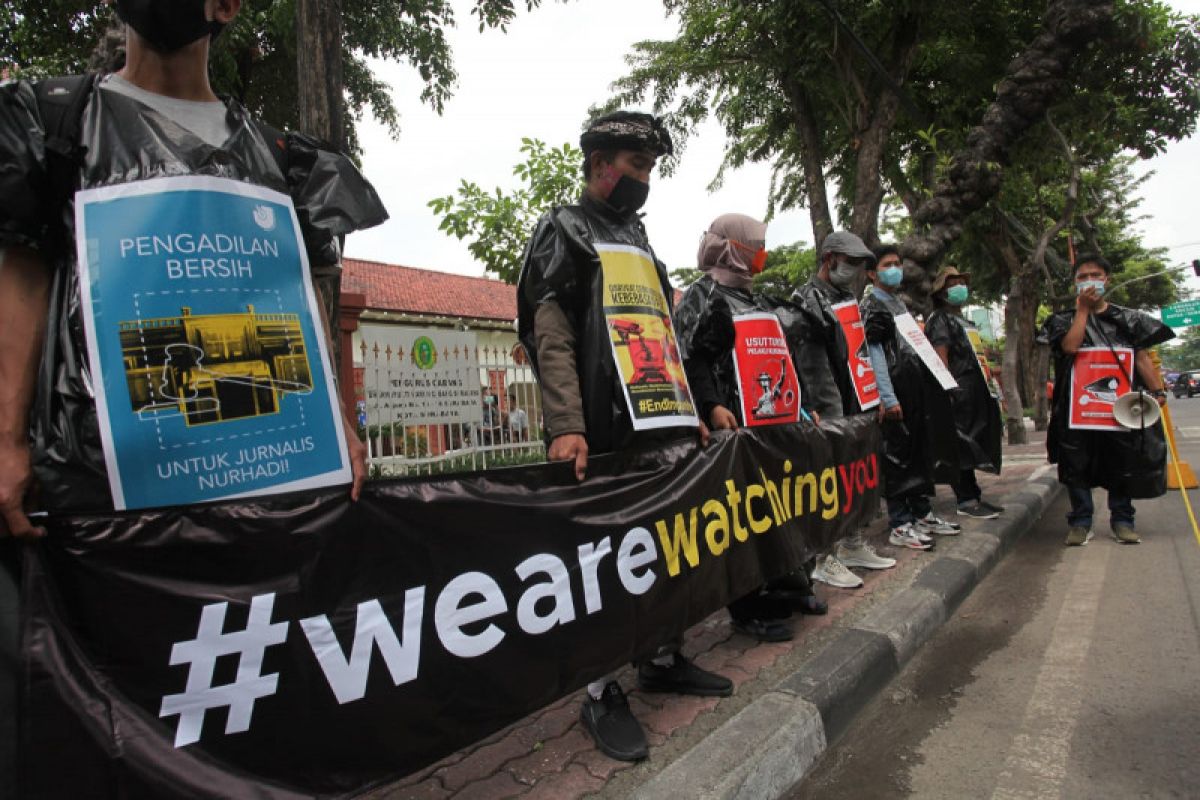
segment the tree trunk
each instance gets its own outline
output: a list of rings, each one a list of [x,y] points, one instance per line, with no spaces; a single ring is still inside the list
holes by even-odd
[[[345,149],[341,0],[296,0],[296,20],[298,108],[299,127],[303,132],[322,139],[340,152]],[[340,274],[318,279],[316,286],[333,332],[330,350],[336,373],[340,358],[340,337],[336,335],[339,317]]]
[[[1076,56],[1098,38],[1113,16],[1113,0],[1051,0],[1045,16],[1043,30],[1007,68],[1005,77],[998,84],[996,97],[975,129],[968,136],[965,147],[954,156],[947,175],[914,216],[914,231],[900,246],[905,259],[917,268],[905,273],[924,272],[926,277],[913,288],[914,301],[923,294],[927,303],[929,275],[948,246],[961,236],[963,220],[990,200],[1000,190],[1001,168],[1019,139],[1069,87],[1069,69]]]
[[[1021,350],[1020,346],[1021,308],[1025,300],[1026,289],[1022,285],[1021,276],[1015,275],[1011,281],[1005,309],[1005,346],[1002,364],[1002,384],[1006,410],[1006,424],[1009,444],[1026,444],[1028,439],[1024,424],[1023,407],[1019,389],[1020,375],[1019,363]]]
[[[1035,430],[1044,431],[1048,429],[1049,411],[1049,403],[1045,390],[1049,375],[1049,369],[1050,349],[1048,345],[1037,343],[1033,359],[1034,365],[1034,375],[1038,383],[1038,390],[1034,404],[1034,418]]]
[[[811,101],[802,86],[793,80],[787,79],[783,83],[790,95],[794,126],[801,143],[801,158],[803,167],[806,196],[814,238],[814,246],[818,251],[825,237],[833,231],[832,215],[829,207],[824,169],[824,155],[819,134],[811,108]]]

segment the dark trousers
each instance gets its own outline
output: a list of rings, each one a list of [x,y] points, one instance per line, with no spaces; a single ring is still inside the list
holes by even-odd
[[[1067,491],[1071,506],[1070,510],[1067,515],[1068,526],[1079,526],[1091,528],[1093,522],[1094,508],[1091,488],[1068,487]],[[1109,492],[1107,500],[1111,524],[1126,523],[1132,526],[1134,521],[1135,509],[1130,498]]]
[[[961,470],[958,477],[951,485],[959,505],[981,500],[982,493],[975,476],[974,470],[969,468]]]
[[[18,722],[19,650],[19,544],[11,538],[0,539],[0,800],[9,800],[17,797],[16,782]]]
[[[905,495],[886,499],[887,510],[890,528],[896,528],[914,522],[930,513],[931,505],[929,497],[919,493]]]

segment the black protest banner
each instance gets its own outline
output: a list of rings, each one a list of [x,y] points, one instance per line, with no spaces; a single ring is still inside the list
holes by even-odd
[[[351,793],[417,769],[680,637],[685,629],[772,577],[791,570],[873,514],[879,502],[878,430],[872,419],[860,418],[822,426],[786,425],[716,436],[704,451],[689,439],[658,450],[594,458],[581,485],[563,463],[448,477],[372,483],[357,504],[340,492],[306,493],[194,507],[49,520],[50,537],[29,549],[24,577],[23,623],[26,669],[22,756],[26,797],[289,797]]]

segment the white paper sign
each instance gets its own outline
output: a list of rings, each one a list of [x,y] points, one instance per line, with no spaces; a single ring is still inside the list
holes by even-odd
[[[947,368],[911,314],[907,312],[894,317],[897,329],[937,380],[943,389],[953,389],[958,387],[957,382]]]

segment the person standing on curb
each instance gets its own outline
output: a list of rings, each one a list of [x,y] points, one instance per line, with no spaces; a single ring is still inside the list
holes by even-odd
[[[1161,423],[1137,431],[1121,427],[1111,415],[1111,405],[1122,389],[1149,391],[1162,405],[1167,397],[1161,376],[1150,359],[1149,348],[1174,338],[1173,330],[1147,314],[1108,302],[1104,296],[1113,267],[1099,255],[1081,255],[1074,264],[1075,309],[1056,313],[1045,322],[1038,337],[1050,345],[1055,359],[1055,393],[1047,439],[1049,461],[1058,465],[1059,481],[1066,486],[1071,508],[1067,516],[1066,546],[1084,546],[1092,537],[1093,514],[1092,487],[1106,488],[1113,539],[1122,544],[1138,544],[1141,540],[1134,524],[1133,498],[1154,498],[1166,493],[1166,446]]]
[[[642,322],[606,317],[606,289],[612,276],[641,280],[630,292],[664,313],[670,311],[672,294],[665,267],[654,256],[639,213],[649,193],[649,178],[658,158],[672,153],[672,142],[660,119],[644,113],[618,111],[592,120],[581,138],[586,186],[578,204],[555,207],[540,218],[526,251],[518,283],[518,332],[539,380],[550,461],[572,461],[577,480],[585,479],[588,456],[687,434],[699,435],[703,446],[709,435],[703,422],[638,432],[638,412],[626,399],[621,382],[630,383],[614,355],[614,329],[631,345],[642,333]],[[648,757],[646,734],[631,712],[620,684],[612,676],[589,683],[580,719],[602,752],[617,760],[634,761]],[[638,685],[642,690],[709,696],[730,696],[732,681],[702,669],[681,655],[677,641],[664,643],[657,656],[638,665]]]
[[[959,388],[950,391],[958,440],[958,470],[951,474],[950,482],[956,496],[957,514],[980,519],[994,519],[1003,511],[1003,507],[984,500],[973,470],[980,469],[998,475],[1001,469],[1002,421],[998,402],[990,390],[967,331],[971,323],[964,319],[961,310],[969,296],[969,276],[948,265],[940,270],[933,283],[932,293],[935,309],[926,321],[925,335],[958,383]]]
[[[80,259],[75,246],[73,203],[77,190],[189,176],[234,179],[289,195],[299,220],[314,282],[340,271],[340,238],[351,231],[379,224],[388,217],[376,193],[348,158],[303,135],[273,131],[251,117],[237,101],[218,99],[210,86],[208,72],[209,41],[240,12],[241,0],[116,0],[116,12],[127,24],[125,66],[115,74],[14,82],[0,86],[0,300],[0,537],[31,541],[45,534],[29,518],[35,485],[42,510],[65,513],[112,510],[113,505],[94,392],[97,369],[87,358]],[[0,545],[0,720],[14,725],[16,646],[18,543],[7,539]],[[352,478],[351,495],[356,500],[366,475],[365,449],[342,408]],[[0,798],[12,793],[15,736],[0,728]]]
[[[890,245],[876,249],[877,262],[866,271],[874,286],[861,305],[866,339],[880,394],[884,445],[883,469],[890,544],[920,551],[933,548],[933,535],[956,535],[961,528],[934,515],[930,501],[934,493],[934,470],[937,463],[954,464],[957,460],[954,429],[946,424],[952,417],[947,396],[898,327],[898,320],[913,322],[905,304],[896,294],[904,279],[898,249]]]
[[[753,293],[753,276],[761,271],[766,262],[766,224],[742,214],[725,214],[714,220],[702,238],[697,261],[703,276],[688,288],[676,310],[675,323],[681,353],[697,406],[712,430],[734,430],[747,423],[735,359],[738,341],[736,318],[766,310],[760,298]],[[786,621],[791,611],[786,603],[760,588],[728,605],[733,629],[760,641],[788,641],[794,636]],[[803,569],[793,575],[786,589],[795,584],[802,593],[801,613],[826,614],[827,606],[815,597]],[[799,407],[778,415],[777,422],[795,421],[801,415]],[[794,365],[785,362],[780,376],[794,375]],[[765,383],[772,387],[776,375],[769,375]]]
[[[874,263],[875,257],[858,236],[846,231],[837,231],[827,236],[821,244],[818,269],[808,282],[796,288],[789,300],[775,309],[783,324],[800,378],[804,408],[822,421],[868,412],[873,406],[864,407],[855,388],[851,355],[842,323],[835,308],[850,307],[857,317],[858,297],[866,281],[864,269]],[[879,555],[859,531],[838,543],[832,552],[818,559],[811,578],[839,588],[859,588],[864,582],[848,568],[885,569],[895,566],[895,559]]]

